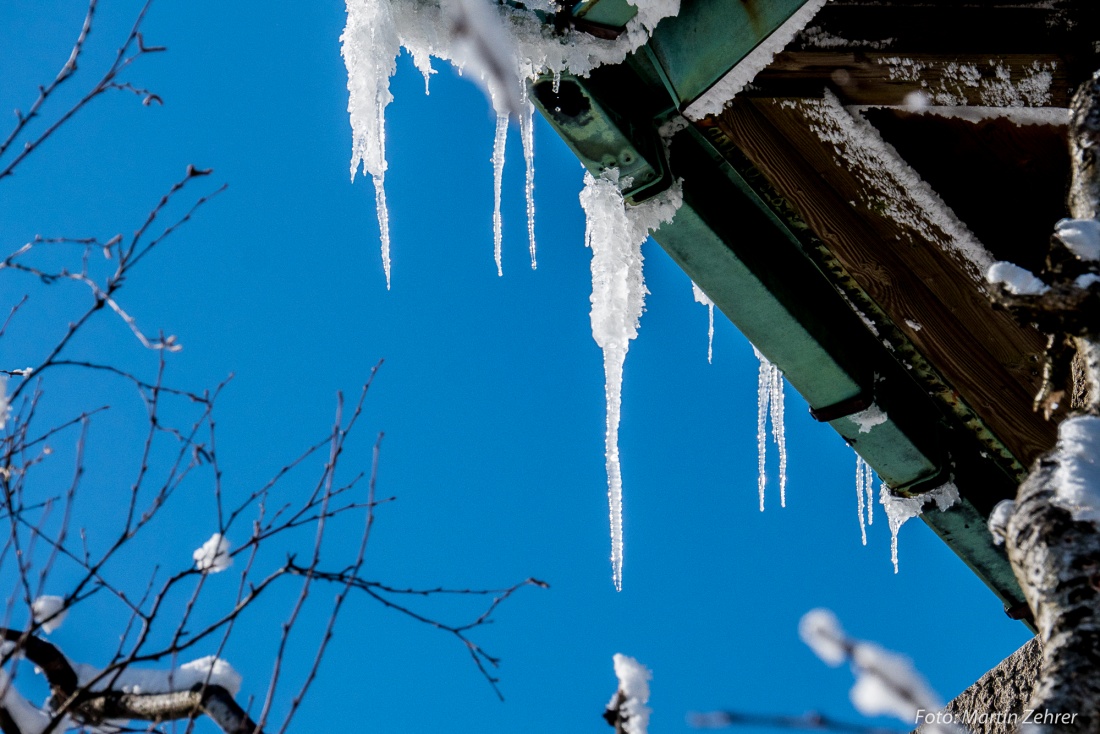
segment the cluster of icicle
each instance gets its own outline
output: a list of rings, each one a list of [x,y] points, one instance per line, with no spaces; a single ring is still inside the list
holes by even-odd
[[[631,206],[624,201],[617,170],[612,168],[596,178],[587,172],[580,200],[586,216],[585,245],[592,250],[592,269],[591,321],[593,336],[603,353],[605,380],[606,414],[605,450],[612,549],[611,556],[614,585],[621,591],[623,560],[622,480],[618,443],[618,432],[621,410],[623,368],[630,341],[636,338],[647,292],[644,282],[642,244],[650,233],[673,218],[682,201],[682,193],[678,183],[665,192],[639,205]]]
[[[770,418],[773,439],[777,446],[779,457],[779,480],[781,507],[785,507],[785,497],[787,478],[787,457],[784,418],[783,378],[781,371],[754,347],[754,352],[759,362],[758,387],[758,418],[757,423],[759,508],[762,513],[765,507],[767,423]]]
[[[404,47],[429,86],[433,57],[448,61],[482,84],[488,93],[498,118],[492,158],[494,173],[494,251],[498,274],[502,274],[501,257],[502,229],[500,205],[505,146],[510,117],[518,118],[526,168],[527,227],[532,267],[536,266],[534,233],[533,108],[526,94],[527,81],[545,73],[560,74],[567,71],[583,77],[599,65],[621,63],[627,55],[643,45],[660,19],[677,14],[680,0],[633,0],[639,11],[617,39],[600,39],[571,29],[558,34],[533,9],[554,10],[550,2],[541,9],[536,1],[529,10],[482,0],[347,0],[347,24],[341,39],[348,74],[349,112],[353,135],[351,173],[353,180],[360,166],[373,180],[379,225],[383,266],[389,288],[391,275],[389,217],[385,191],[386,154],[385,109],[393,99],[389,81],[396,70],[396,58]]]

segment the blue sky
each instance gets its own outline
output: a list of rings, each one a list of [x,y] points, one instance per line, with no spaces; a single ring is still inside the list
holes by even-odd
[[[338,390],[354,395],[378,359],[385,359],[345,466],[367,468],[375,433],[385,430],[379,492],[399,499],[380,511],[368,556],[368,575],[396,585],[505,586],[533,575],[550,583],[550,590],[525,589],[475,639],[502,660],[500,703],[453,639],[358,598],[347,605],[325,665],[294,727],[298,731],[352,727],[378,731],[607,732],[599,713],[616,686],[610,659],[616,651],[633,655],[654,670],[651,732],[685,732],[684,713],[715,708],[796,713],[811,709],[857,719],[846,697],[852,676],[819,663],[797,638],[797,619],[817,605],[832,608],[851,633],[909,654],[943,696],[952,696],[1025,641],[1027,633],[924,525],[912,521],[900,533],[901,574],[893,574],[882,507],[863,548],[855,512],[854,455],[829,428],[812,422],[799,396],[788,389],[789,506],[779,509],[773,447],[767,511],[756,511],[756,363],[748,342],[719,314],[712,365],[707,364],[707,310],[693,301],[690,283],[654,242],[646,243],[647,311],[627,359],[620,441],[624,474],[626,551],[624,591],[611,586],[603,446],[603,372],[588,320],[590,279],[580,206],[581,167],[541,119],[535,128],[538,271],[528,267],[519,130],[511,130],[504,190],[504,278],[497,278],[492,256],[492,113],[480,90],[439,63],[429,97],[408,58],[401,58],[387,118],[394,288],[385,291],[370,181],[350,182],[346,79],[339,46],[344,4],[157,1],[144,28],[147,42],[169,50],[140,60],[125,78],[162,96],[165,105],[145,107],[125,93],[99,99],[0,186],[0,237],[10,251],[36,234],[105,237],[131,230],[188,164],[216,169],[194,192],[230,186],[141,268],[119,297],[144,328],[177,335],[185,348],[170,358],[169,379],[194,390],[236,375],[218,405],[218,446],[229,492],[248,492],[329,428]],[[85,9],[80,1],[49,10],[21,0],[0,7],[0,109],[24,108],[67,55]],[[53,394],[59,415],[77,404],[113,404],[89,437],[90,477],[77,518],[93,530],[108,521],[141,406],[119,385],[59,372]],[[67,318],[66,299],[84,294],[0,277],[5,309],[29,289],[33,307],[0,344],[2,368],[21,368]],[[214,526],[208,481],[195,481],[142,552],[183,566]],[[279,626],[294,597],[274,597],[225,651],[245,677],[244,695],[263,696]],[[70,654],[95,664],[126,621],[95,599],[53,636]],[[89,82],[123,37],[139,5],[105,0],[76,87]],[[105,317],[75,350],[147,371],[155,365],[123,326]],[[472,613],[462,602],[431,603],[429,611],[454,621]],[[291,657],[292,669],[308,665],[313,644],[307,634]],[[302,631],[324,621],[320,592]]]

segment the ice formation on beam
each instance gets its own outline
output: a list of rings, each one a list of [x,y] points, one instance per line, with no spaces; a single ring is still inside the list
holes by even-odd
[[[432,56],[452,63],[485,86],[497,114],[518,118],[526,168],[526,191],[529,243],[533,268],[535,261],[533,185],[533,108],[525,93],[526,82],[541,74],[570,72],[584,77],[599,65],[620,63],[647,41],[659,20],[677,14],[680,0],[634,0],[638,13],[616,39],[601,39],[569,28],[562,33],[531,10],[480,0],[346,0],[348,20],[340,41],[348,73],[349,113],[353,133],[352,178],[360,167],[373,179],[387,286],[390,282],[390,236],[384,182],[386,168],[385,143],[385,107],[393,100],[388,81],[396,70],[396,57],[404,47],[428,85]],[[494,143],[494,173],[500,177],[497,150],[503,157],[502,135],[499,124]],[[494,216],[495,239],[501,239],[499,216]]]
[[[642,268],[643,260],[641,245],[651,231],[672,219],[682,200],[679,185],[637,206],[626,206],[620,186],[617,169],[610,169],[598,178],[586,172],[580,199],[586,218],[585,244],[592,250],[591,270],[592,274],[591,319],[593,337],[603,352],[606,407],[605,455],[608,486],[613,581],[617,590],[621,590],[623,559],[622,482],[618,443],[618,432],[621,412],[623,368],[630,341],[636,338],[646,292]]]
[[[867,546],[866,526],[873,524],[873,508],[874,504],[873,481],[873,471],[870,466],[862,457],[856,454],[856,479],[857,509],[862,545]]]
[[[754,353],[759,361],[758,388],[757,442],[758,446],[758,480],[759,510],[765,510],[767,423],[770,417],[772,432],[772,437],[776,444],[779,456],[779,478],[781,507],[785,507],[785,495],[787,479],[787,455],[785,438],[783,380],[781,371],[754,347]]]
[[[905,497],[896,495],[883,483],[880,490],[880,500],[886,512],[891,533],[891,558],[895,573],[898,573],[898,533],[901,527],[907,520],[921,515],[929,502],[933,502],[939,511],[943,512],[960,500],[960,496],[957,487],[950,481],[932,490],[913,497]]]
[[[698,285],[692,282],[693,293],[695,301],[707,307],[709,319],[708,328],[708,363],[712,363],[713,351],[714,323],[714,310],[715,304],[702,290]]]
[[[684,114],[692,120],[700,120],[709,115],[721,113],[730,102],[789,44],[800,31],[807,26],[825,4],[827,0],[807,0],[802,6],[709,89],[686,108]]]

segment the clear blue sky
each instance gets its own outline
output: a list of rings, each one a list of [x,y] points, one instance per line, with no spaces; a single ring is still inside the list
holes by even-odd
[[[756,362],[747,341],[719,315],[712,366],[706,363],[707,310],[693,302],[690,282],[653,242],[646,245],[647,311],[627,359],[621,444],[625,492],[626,578],[620,594],[611,585],[603,447],[604,413],[602,361],[589,329],[589,260],[580,205],[581,167],[541,119],[535,129],[538,271],[528,268],[519,132],[512,130],[505,176],[504,278],[497,277],[492,258],[492,114],[480,90],[439,63],[429,97],[408,58],[401,58],[388,117],[394,288],[385,291],[370,181],[350,182],[346,79],[338,41],[345,19],[343,2],[278,3],[157,0],[145,28],[146,41],[170,50],[141,60],[125,78],[162,96],[162,108],[121,93],[99,100],[0,187],[0,241],[10,251],[36,233],[109,236],[131,230],[188,163],[216,169],[207,190],[224,181],[230,188],[143,266],[120,298],[146,329],[177,334],[185,349],[171,358],[170,377],[188,388],[202,388],[236,373],[219,406],[218,440],[228,492],[249,491],[329,427],[337,390],[355,393],[379,358],[385,359],[346,466],[367,467],[374,433],[385,430],[379,492],[399,499],[379,512],[367,574],[396,585],[502,586],[535,575],[552,588],[520,592],[475,639],[503,659],[500,703],[454,640],[359,598],[348,605],[326,664],[294,727],[298,731],[604,732],[600,712],[616,686],[610,659],[616,651],[633,655],[654,670],[651,733],[685,732],[684,713],[715,708],[798,713],[812,708],[852,719],[849,673],[819,663],[797,638],[797,619],[816,605],[832,608],[851,633],[909,654],[942,695],[950,698],[1024,641],[1028,634],[932,533],[915,520],[901,530],[901,574],[892,573],[886,519],[879,506],[866,549],[861,547],[854,498],[854,455],[829,428],[812,422],[801,399],[788,388],[789,506],[780,510],[771,453],[768,510],[756,511]],[[0,7],[0,111],[24,108],[67,55],[85,9],[79,0],[50,6],[19,0]],[[277,627],[290,605],[280,596],[237,637],[226,655],[245,676],[244,695],[263,696]],[[154,546],[170,566],[207,538],[214,525],[206,487],[199,482]],[[55,641],[88,663],[111,646],[126,620],[105,605],[74,613]],[[67,312],[44,292],[39,310],[0,345],[1,368],[20,368]],[[123,37],[138,3],[105,0],[78,83],[88,82]],[[128,437],[126,424],[104,419],[90,441],[91,485],[109,498],[116,444]],[[149,366],[126,329],[106,318],[80,350]],[[57,389],[83,401],[139,410],[129,393],[72,374]],[[31,284],[9,275],[0,279],[5,311]],[[108,521],[111,504],[93,499],[80,507],[85,524]],[[456,621],[472,609],[450,601],[429,610]],[[312,652],[307,639],[292,664],[300,667]]]

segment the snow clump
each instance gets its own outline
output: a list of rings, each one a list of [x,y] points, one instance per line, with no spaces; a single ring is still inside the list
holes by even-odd
[[[204,572],[216,573],[223,571],[232,565],[232,558],[229,553],[231,547],[229,542],[221,533],[215,533],[199,548],[194,551],[192,555],[197,569]]]

